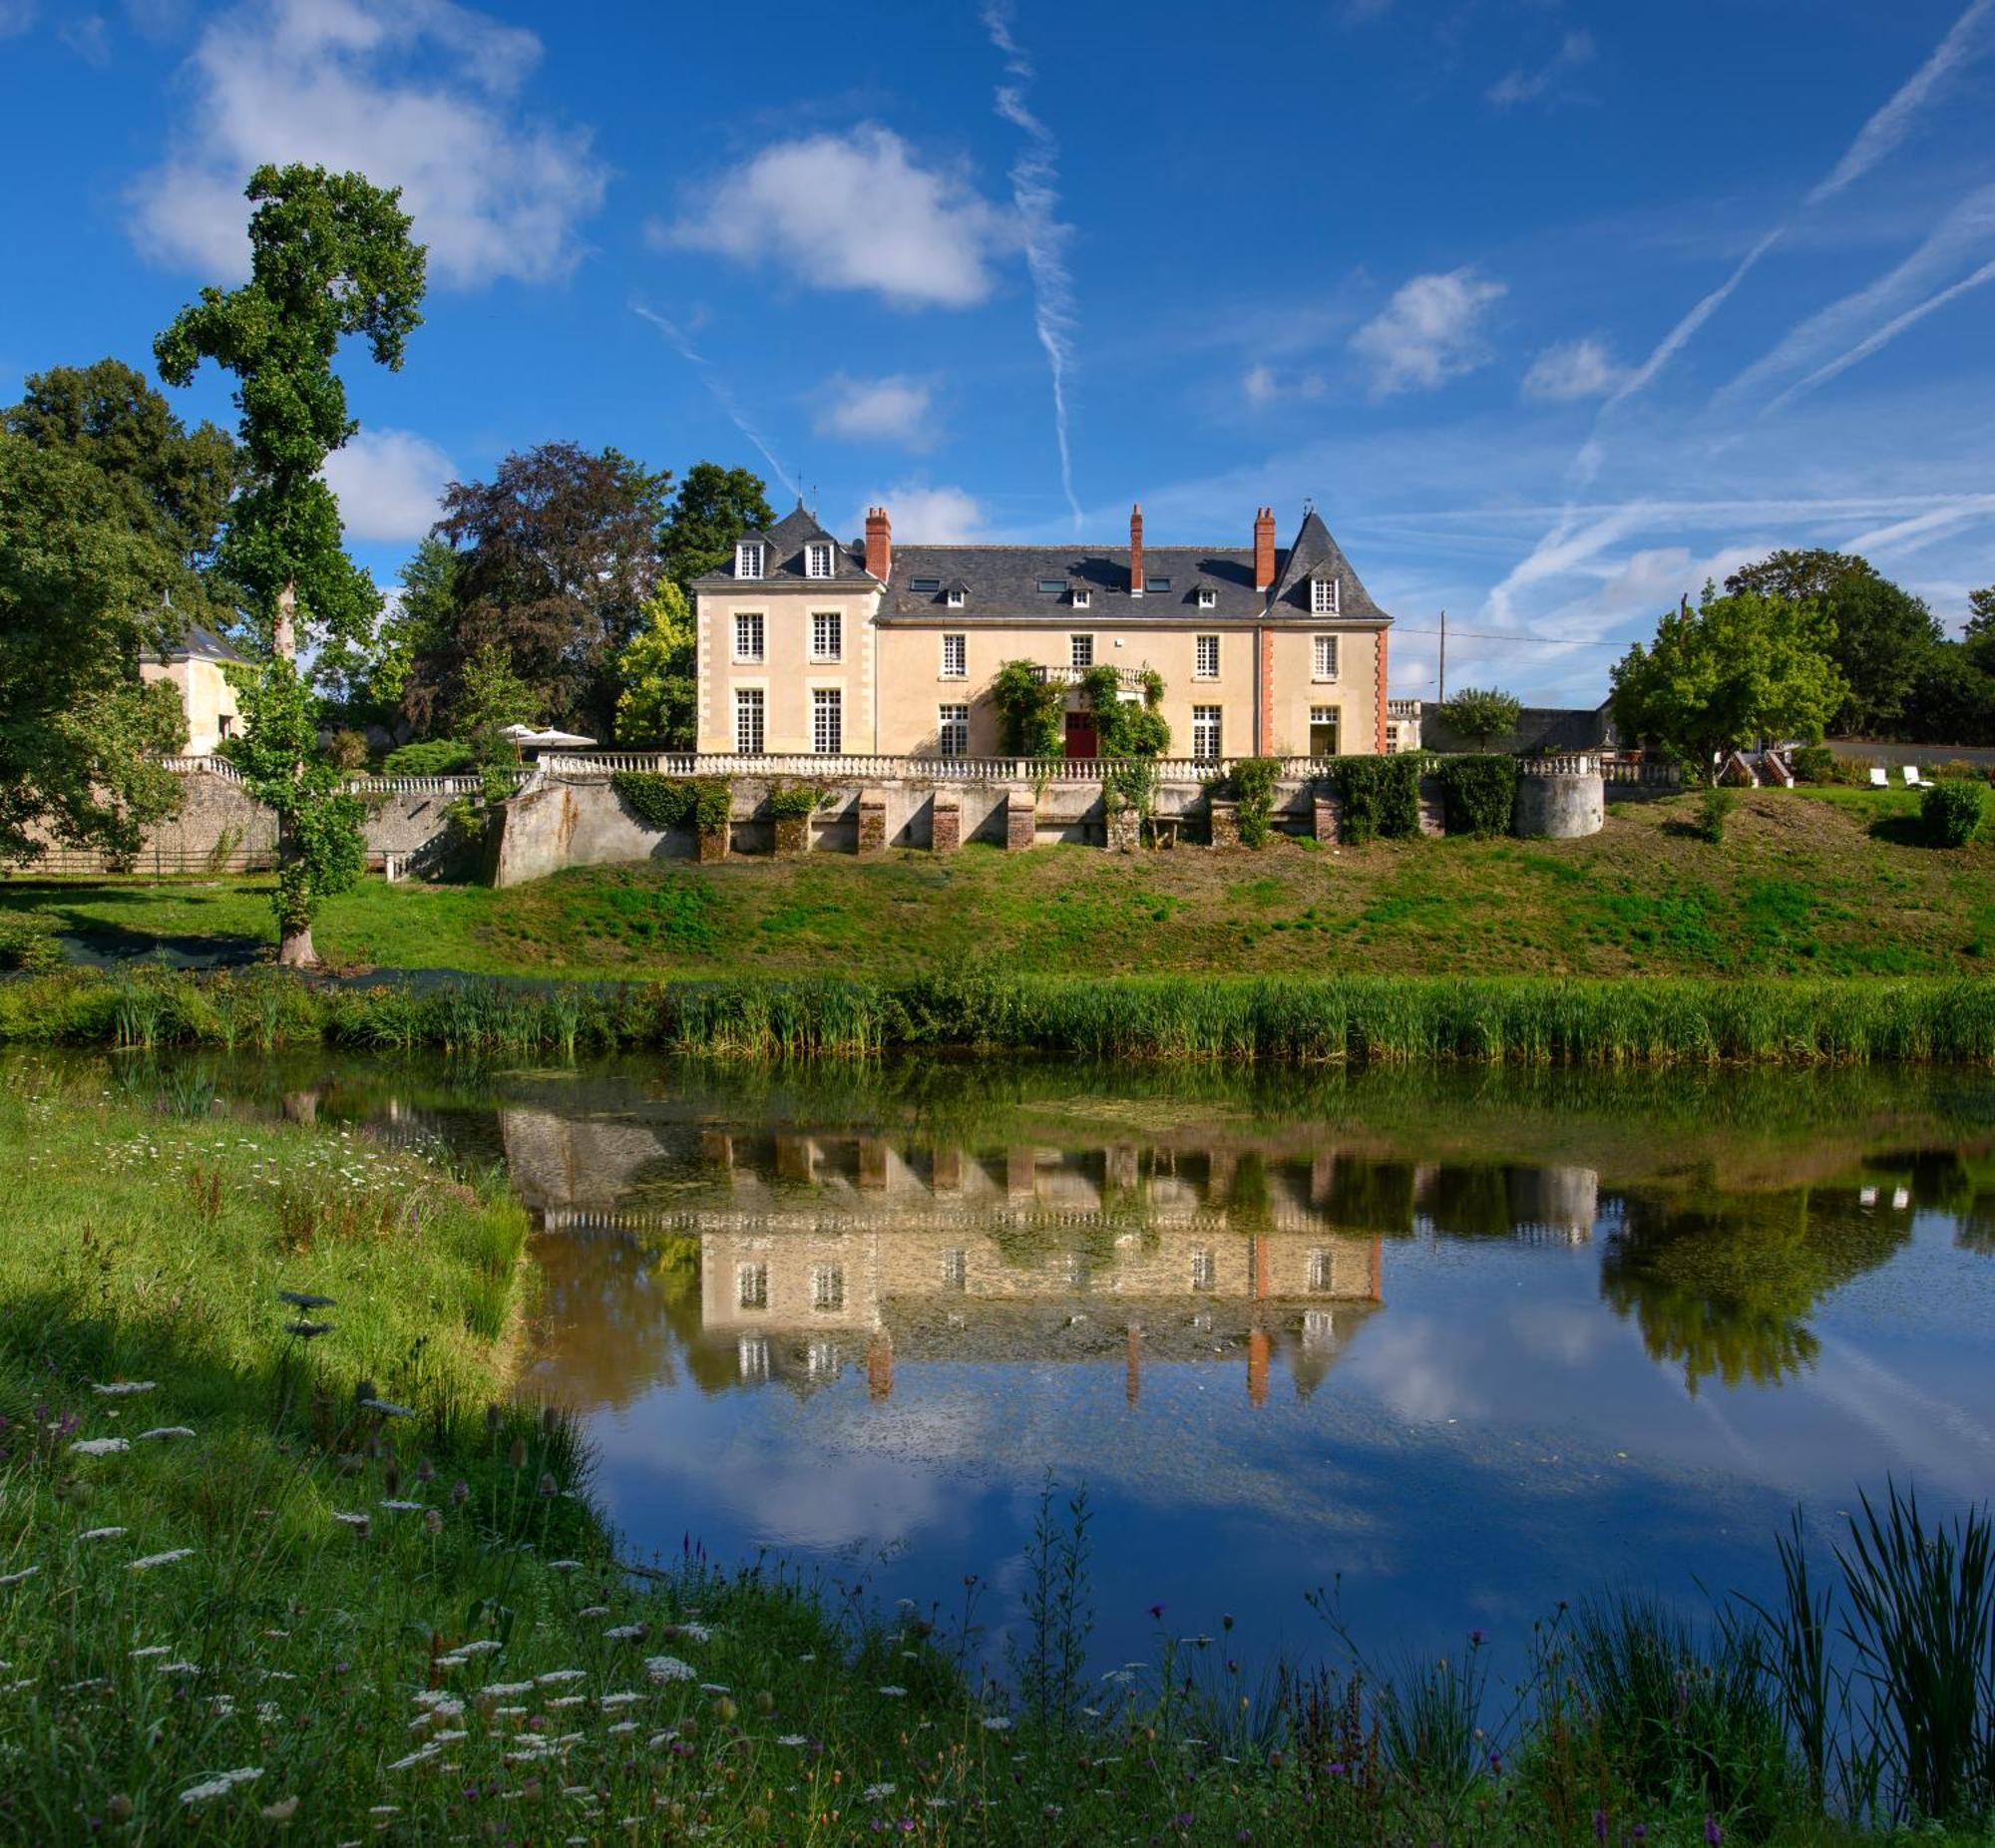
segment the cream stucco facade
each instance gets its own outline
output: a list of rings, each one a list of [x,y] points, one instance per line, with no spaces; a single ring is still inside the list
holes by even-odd
[[[173,684],[180,693],[189,734],[183,752],[191,757],[212,755],[226,739],[239,733],[240,722],[235,689],[226,676],[222,659],[199,653],[177,651],[164,660],[146,660],[141,663],[141,677],[148,682],[164,681]]]

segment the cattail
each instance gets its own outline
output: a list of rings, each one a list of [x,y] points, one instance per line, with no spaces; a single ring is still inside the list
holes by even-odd
[[[543,1405],[541,1416],[541,1425],[544,1434],[551,1437],[557,1433],[560,1421],[560,1415],[557,1407],[552,1404]]]
[[[496,1435],[502,1427],[504,1415],[499,1403],[489,1401],[484,1414],[486,1427],[489,1434]]]
[[[461,1507],[468,1502],[470,1495],[470,1486],[466,1480],[460,1478],[454,1484],[450,1492],[450,1502],[455,1507]]]
[[[383,1474],[383,1485],[386,1496],[391,1499],[398,1497],[400,1489],[400,1471],[394,1462],[390,1461]]]
[[[516,1438],[511,1447],[509,1458],[511,1467],[516,1470],[524,1469],[527,1462],[527,1445],[524,1438]]]
[[[538,1492],[542,1498],[553,1498],[559,1494],[559,1485],[552,1472],[542,1472],[538,1487]]]
[[[425,1485],[434,1481],[437,1472],[433,1463],[429,1458],[425,1457],[419,1461],[416,1470],[417,1480]]]
[[[441,1534],[443,1530],[443,1518],[441,1512],[434,1508],[430,1508],[425,1515],[425,1526],[428,1533],[433,1537]]]
[[[374,1383],[371,1379],[363,1378],[356,1383],[354,1395],[356,1403],[374,1398],[378,1396]]]
[[[106,1805],[106,1819],[115,1826],[122,1826],[130,1820],[134,1812],[134,1806],[128,1795],[121,1792],[112,1794]]]

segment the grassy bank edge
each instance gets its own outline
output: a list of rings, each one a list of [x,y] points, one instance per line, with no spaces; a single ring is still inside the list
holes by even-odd
[[[237,974],[68,972],[0,980],[0,1043],[146,1047],[187,1044],[264,1050],[316,1042],[363,1049],[541,1056],[645,1049],[723,1057],[865,1056],[900,1048],[1036,1052],[1105,1059],[1408,1063],[1452,1061],[1533,1065],[1985,1063],[1995,1060],[1995,983],[1978,978],[1742,979],[1383,976],[1042,976],[976,970],[893,979],[745,977],[629,983],[514,983],[482,977],[438,981],[408,974],[351,986],[258,970]]]

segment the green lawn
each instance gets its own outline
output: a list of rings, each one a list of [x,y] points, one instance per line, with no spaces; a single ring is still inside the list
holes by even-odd
[[[1845,974],[1974,973],[1995,941],[1995,846],[1942,853],[1920,840],[1913,794],[1831,789],[1748,794],[1720,848],[1692,833],[1693,797],[1613,806],[1601,835],[1578,842],[1426,841],[1338,849],[1282,840],[1261,855],[1190,848],[1124,857],[1086,848],[1047,848],[1016,857],[977,845],[948,860],[906,851],[867,861],[831,854],[789,863],[748,858],[705,869],[670,862],[575,871],[511,892],[369,883],[330,904],[316,934],[322,953],[344,965],[458,968],[469,972],[605,974],[846,972],[879,975],[986,961],[1037,972],[1269,971]],[[106,952],[261,951],[271,938],[265,881],[61,883],[15,880],[0,887],[0,908],[37,912]]]

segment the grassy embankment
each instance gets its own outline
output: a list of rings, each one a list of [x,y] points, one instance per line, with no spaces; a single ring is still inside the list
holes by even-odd
[[[1285,1676],[1255,1698],[1217,1639],[1161,1640],[1153,1664],[1099,1684],[1082,1667],[1088,1606],[1085,1523],[1044,1525],[1016,1717],[972,1692],[947,1620],[880,1626],[763,1571],[728,1577],[694,1558],[647,1579],[620,1571],[577,1487],[587,1468],[561,1422],[479,1408],[503,1383],[524,1226],[511,1204],[425,1164],[321,1129],[253,1127],[205,1113],[198,1089],[168,1093],[161,1112],[33,1075],[0,1098],[0,1140],[14,1155],[0,1213],[0,1836],[27,1841],[457,1839],[840,1842],[891,1832],[938,1842],[1249,1841],[1562,1843],[1838,1842],[1814,1787],[1920,1793],[1957,1820],[1988,1797],[1966,1739],[1987,1737],[1989,1685],[1948,1707],[1922,1679],[1938,1640],[1912,1640],[1905,1701],[1796,1674],[1793,1626],[1753,1627],[1753,1655],[1640,1604],[1607,1605],[1540,1629],[1515,1705],[1483,1687],[1479,1643],[1377,1682],[1336,1673]],[[1949,1560],[1942,1571],[1986,1626],[1987,1585]],[[1914,1620],[1931,1613],[1932,1574],[1902,1578]],[[1897,1735],[1950,1751],[1943,1772],[1894,1748]],[[336,1302],[286,1310],[275,1292],[300,1285]],[[311,1338],[281,1328],[304,1317],[334,1325]]]
[[[1337,849],[1281,840],[1261,855],[1194,848],[1124,857],[1086,848],[1047,848],[1015,857],[979,845],[944,860],[922,852],[732,862],[702,870],[679,862],[576,871],[509,892],[369,883],[330,904],[315,933],[323,954],[344,965],[530,975],[838,974],[878,977],[983,965],[1032,974],[1296,973],[1663,975],[1937,975],[1979,972],[1995,942],[1995,843],[1945,853],[1922,844],[1912,794],[1832,789],[1747,794],[1720,847],[1694,836],[1695,797],[1611,806],[1603,833],[1578,842],[1428,841]],[[38,916],[107,953],[266,954],[272,936],[265,881],[32,883],[0,883],[0,913]]]

